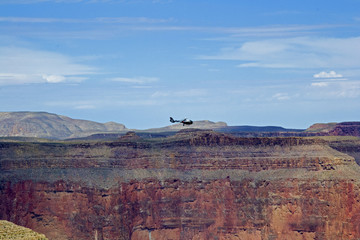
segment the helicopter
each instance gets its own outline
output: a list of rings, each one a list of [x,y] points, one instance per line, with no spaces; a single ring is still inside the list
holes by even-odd
[[[171,123],[175,123],[178,122],[183,124],[183,126],[185,125],[189,125],[193,124],[193,121],[187,118],[186,118],[182,120],[175,120],[171,117],[170,116],[170,121]]]

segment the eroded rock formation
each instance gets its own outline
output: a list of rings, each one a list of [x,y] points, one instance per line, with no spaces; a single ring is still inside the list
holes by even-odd
[[[315,124],[309,127],[306,131],[306,132],[311,133],[316,133],[320,135],[337,136],[360,136],[360,122],[343,122],[341,123],[335,123],[319,124]]]
[[[322,140],[298,138],[238,138],[210,131],[195,131],[187,130],[166,139],[144,140],[131,134],[115,142],[85,142],[29,143],[3,142],[0,147],[1,187],[0,218],[31,228],[46,235],[50,239],[185,239],[331,239],[360,239],[360,170],[353,157],[335,150]]]

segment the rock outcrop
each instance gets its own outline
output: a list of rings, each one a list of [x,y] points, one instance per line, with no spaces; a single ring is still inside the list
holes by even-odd
[[[187,130],[167,138],[150,140],[137,137],[133,132],[115,142],[52,142],[40,143],[0,142],[0,218],[31,228],[46,235],[50,239],[152,239],[228,239],[265,239],[321,239],[325,240],[360,239],[360,169],[353,157],[335,150],[323,140],[312,138],[239,138],[211,131]]]
[[[337,123],[319,124],[315,124],[310,127],[306,130],[306,132],[311,133],[318,133],[319,135],[334,136],[360,136],[360,122],[343,122],[341,123]]]

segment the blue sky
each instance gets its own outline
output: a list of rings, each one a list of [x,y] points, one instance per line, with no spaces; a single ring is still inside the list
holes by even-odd
[[[0,0],[0,111],[43,111],[101,122],[114,121],[125,124],[129,128],[142,129],[169,125],[169,116],[176,118],[188,117],[194,120],[224,121],[231,125],[274,125],[292,128],[306,128],[316,122],[360,121],[360,0],[327,1],[319,0],[315,1],[215,0],[29,0]]]

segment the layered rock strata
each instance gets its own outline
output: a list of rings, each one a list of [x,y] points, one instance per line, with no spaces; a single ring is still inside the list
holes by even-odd
[[[334,239],[360,239],[360,170],[353,157],[334,150],[321,140],[297,138],[238,138],[210,131],[183,131],[175,136],[163,139],[149,140],[140,139],[132,134],[113,142],[92,142],[22,143],[0,142],[1,184],[0,218],[31,228],[46,235],[50,239],[184,239]]]
[[[312,133],[316,133],[320,135],[337,136],[360,136],[360,122],[341,122],[343,123],[339,123],[315,124],[309,127],[305,132]]]

